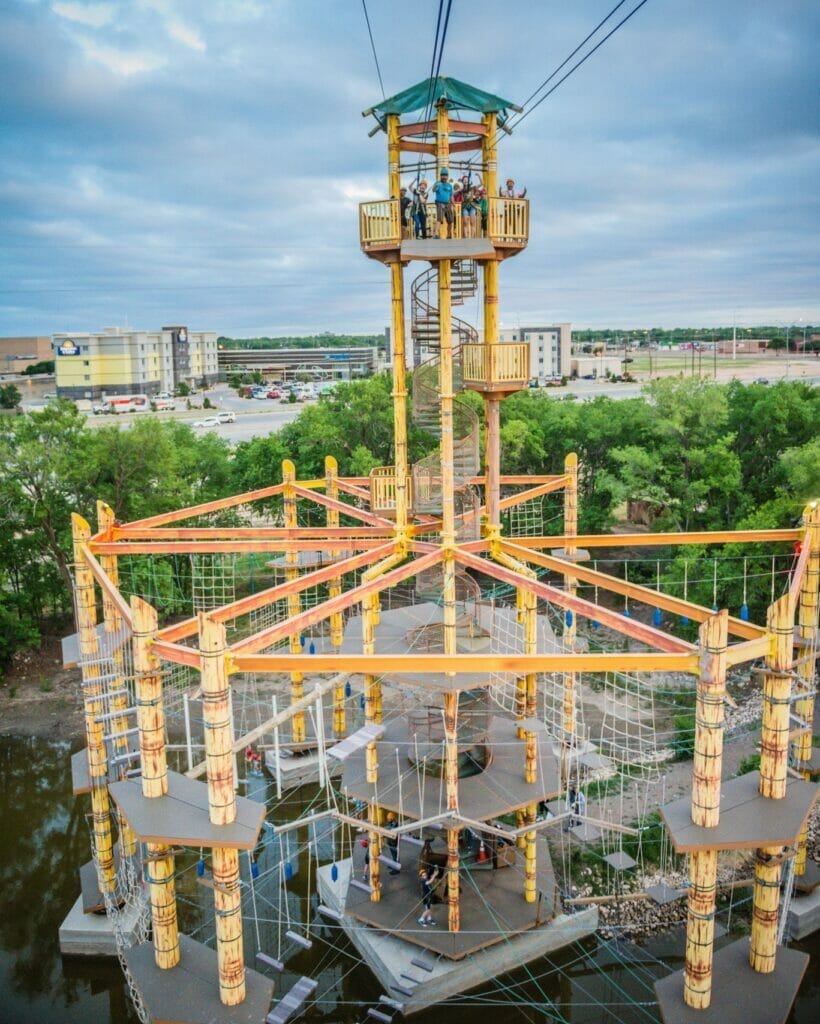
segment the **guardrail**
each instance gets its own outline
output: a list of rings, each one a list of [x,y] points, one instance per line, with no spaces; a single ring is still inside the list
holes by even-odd
[[[494,197],[488,199],[486,229],[482,224],[480,213],[471,221],[467,231],[475,230],[475,237],[489,237],[495,246],[503,247],[522,247],[528,243],[529,223],[529,201],[525,199],[505,199]],[[364,250],[397,248],[403,238],[413,238],[415,233],[412,216],[408,211],[408,225],[401,226],[399,199],[389,199],[361,203],[359,207],[360,235],[361,245]],[[461,204],[455,203],[453,207],[453,224],[447,228],[449,237],[460,239],[465,237],[465,222],[462,216]],[[439,237],[439,226],[437,222],[436,204],[430,201],[426,205],[426,227],[428,237]]]
[[[514,387],[526,388],[529,378],[529,345],[525,343],[497,343],[492,345],[484,344],[464,344],[461,348],[462,374],[464,386],[482,390],[493,390]]]
[[[397,247],[401,239],[401,229],[399,211],[399,201],[395,199],[361,203],[359,207],[360,235],[362,248],[384,248]]]

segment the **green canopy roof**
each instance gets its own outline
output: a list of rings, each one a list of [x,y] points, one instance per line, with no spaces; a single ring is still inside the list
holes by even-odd
[[[454,78],[440,76],[419,83],[383,101],[364,112],[365,116],[372,113],[383,126],[383,118],[379,115],[408,113],[422,111],[430,104],[434,108],[440,100],[444,99],[448,110],[468,110],[481,113],[496,112],[499,116],[499,123],[503,124],[507,117],[509,110],[518,111],[522,109],[510,101],[486,92]]]

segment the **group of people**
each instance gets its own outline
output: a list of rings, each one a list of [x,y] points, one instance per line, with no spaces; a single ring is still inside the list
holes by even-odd
[[[441,235],[442,225],[446,237],[454,237],[457,217],[461,224],[461,237],[472,238],[487,234],[488,200],[487,191],[479,179],[473,180],[471,175],[465,173],[459,181],[451,182],[447,168],[441,168],[438,179],[430,189],[426,180],[421,179],[400,190],[400,206],[403,237],[428,238],[432,233],[428,220],[427,207],[431,200],[435,205],[435,236]],[[510,178],[499,191],[499,198],[525,198],[527,190],[517,191],[514,180]]]

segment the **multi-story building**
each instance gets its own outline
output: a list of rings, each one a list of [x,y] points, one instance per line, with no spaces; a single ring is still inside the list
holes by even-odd
[[[156,394],[162,391],[173,392],[180,383],[203,386],[215,383],[218,378],[216,331],[190,331],[184,326],[167,326],[158,331],[135,331],[120,327],[107,328],[98,333],[54,334],[52,342],[56,368],[57,396],[73,399],[96,399],[121,394]]]
[[[336,380],[346,380],[373,375],[380,367],[379,350],[374,346],[352,346],[344,348],[309,348],[221,349],[218,354],[219,371],[224,380],[232,374],[259,371],[267,381],[283,381],[304,378]]]
[[[0,338],[0,374],[7,375],[13,375],[21,373],[29,366],[46,361],[50,361],[53,357],[50,338],[46,336],[28,336],[26,337],[6,337]]]
[[[512,328],[500,328],[499,333],[500,342],[528,342],[530,349],[530,377],[539,379],[565,376],[569,377],[571,369],[571,323],[563,323],[546,326],[523,326]]]

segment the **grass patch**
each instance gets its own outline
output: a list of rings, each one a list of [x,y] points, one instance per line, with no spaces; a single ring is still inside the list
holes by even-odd
[[[741,776],[751,772],[759,770],[761,757],[760,752],[742,757],[738,764],[737,776]]]

